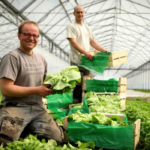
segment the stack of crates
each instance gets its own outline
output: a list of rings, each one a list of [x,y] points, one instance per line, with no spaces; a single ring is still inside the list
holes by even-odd
[[[122,108],[125,109],[126,107],[125,102],[126,104],[126,93],[127,79],[125,78],[119,78],[119,85],[118,90],[118,94],[122,100]]]
[[[126,100],[126,89],[127,79],[125,78],[119,78],[119,82],[118,91],[117,93],[115,92],[105,92],[95,93],[98,95],[106,95],[110,94],[108,95],[112,94],[118,94],[118,95],[121,99],[121,103],[122,109],[125,109],[126,108],[125,104]],[[83,80],[82,93],[82,101],[84,96],[84,95],[86,91],[86,80],[91,80],[94,78],[90,75],[88,76],[83,76]],[[91,90],[92,92],[92,89]]]
[[[122,108],[125,109],[126,95],[126,89],[127,79],[125,78],[119,78],[118,90],[117,93],[115,92],[100,93],[96,93],[97,95],[102,94],[102,95],[111,94],[118,94],[116,95],[120,96],[122,104],[121,105]],[[139,119],[135,121],[132,125],[133,129],[133,133],[130,134],[133,135],[133,149],[135,150],[137,145],[139,141],[140,135],[140,126],[141,120]],[[89,76],[83,76],[83,83],[82,92],[82,96],[83,98],[86,91],[86,80],[93,80],[93,78],[90,74]],[[68,121],[66,116],[64,119],[63,127],[66,129],[65,136],[65,141],[68,142],[69,142],[68,133]],[[125,116],[121,114],[116,114],[123,122]],[[105,113],[104,113],[106,117],[110,117],[115,114],[113,114]],[[73,129],[77,132],[78,128],[77,126],[77,130],[76,128]],[[125,132],[123,136],[126,136],[126,134]],[[100,136],[102,136],[97,134],[97,139],[99,135]],[[70,108],[72,107],[70,104]],[[107,139],[107,135],[106,133],[106,137]],[[80,135],[83,136],[85,135]],[[82,124],[84,124],[83,122]],[[80,134],[82,134],[81,132]],[[116,142],[115,140],[114,142]]]

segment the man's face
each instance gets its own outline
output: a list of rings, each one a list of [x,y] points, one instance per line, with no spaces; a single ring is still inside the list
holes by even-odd
[[[84,12],[83,8],[79,6],[80,7],[76,7],[74,13],[73,13],[75,17],[76,21],[82,21],[84,16]]]
[[[22,29],[22,32],[20,33],[18,33],[18,37],[20,41],[20,47],[23,51],[30,52],[38,43],[39,30],[37,26],[33,24],[25,24]]]

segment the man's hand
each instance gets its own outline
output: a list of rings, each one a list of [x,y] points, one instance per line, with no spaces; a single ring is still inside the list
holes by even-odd
[[[91,61],[95,59],[94,58],[90,53],[87,52],[84,54],[87,59]]]
[[[37,96],[38,95],[42,97],[45,97],[53,93],[53,90],[52,89],[48,89],[47,86],[48,85],[40,85],[42,86],[38,86]]]
[[[107,50],[103,51],[106,52],[108,55],[108,51]]]
[[[95,60],[94,59],[92,55],[86,52],[87,51],[83,49],[77,42],[75,38],[68,38],[68,39],[71,44],[79,53],[84,54],[87,59],[93,61],[91,60]]]

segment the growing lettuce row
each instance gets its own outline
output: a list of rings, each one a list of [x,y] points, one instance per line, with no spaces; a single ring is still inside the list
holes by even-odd
[[[19,141],[15,141],[9,144],[7,145],[9,146],[3,147],[3,145],[0,146],[0,150],[72,150],[70,149],[77,150],[91,150],[95,148],[95,146],[94,142],[81,143],[79,140],[77,143],[77,147],[75,147],[69,143],[67,144],[65,144],[61,146],[62,145],[57,145],[57,142],[54,140],[49,140],[47,143],[43,138],[41,141],[37,139],[37,136],[29,135],[28,137],[24,139],[20,139]]]
[[[133,121],[138,120],[136,119],[141,119],[141,123],[140,136],[140,141],[138,145],[139,150],[140,149],[149,150],[150,148],[150,103],[148,102],[141,101],[139,98],[138,100],[132,101],[126,101],[126,114],[128,118],[128,120]]]

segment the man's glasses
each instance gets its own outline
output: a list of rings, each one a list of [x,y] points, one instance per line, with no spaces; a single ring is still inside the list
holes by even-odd
[[[39,35],[32,34],[28,33],[20,32],[21,35],[22,33],[25,37],[30,38],[32,35],[34,39],[38,39],[39,37]]]

